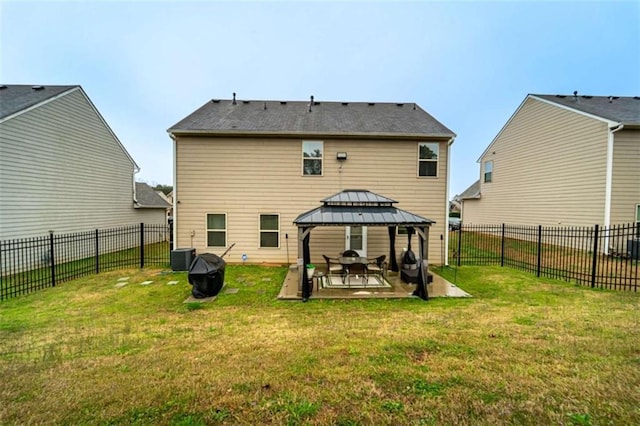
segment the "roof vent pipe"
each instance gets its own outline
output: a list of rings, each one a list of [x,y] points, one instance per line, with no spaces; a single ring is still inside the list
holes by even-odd
[[[264,104],[264,108],[262,109],[267,110],[267,104],[265,100]]]
[[[609,103],[612,103],[613,97],[614,96],[609,96],[608,99],[609,99]]]
[[[578,99],[578,91],[574,91],[573,93],[574,97],[574,101],[577,101]]]
[[[233,92],[233,97],[232,104],[235,105],[237,104],[236,99],[236,94],[237,93]]]
[[[312,106],[314,103],[314,97],[312,94],[310,97],[310,102],[308,112],[312,112]]]

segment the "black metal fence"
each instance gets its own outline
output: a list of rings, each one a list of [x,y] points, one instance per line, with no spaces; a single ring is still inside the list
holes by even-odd
[[[627,224],[604,227],[597,225],[590,227],[560,227],[502,225],[463,225],[460,230],[450,232],[450,259],[458,265],[494,265],[507,266],[534,273],[538,276],[548,277],[570,281],[596,288],[602,288],[637,291],[639,286],[640,240],[640,224]]]
[[[164,224],[141,224],[58,235],[53,233],[46,236],[0,241],[0,301],[41,289],[55,286],[59,283],[91,274],[96,274],[104,271],[130,267],[143,267],[153,265],[166,266],[170,261],[171,227]]]

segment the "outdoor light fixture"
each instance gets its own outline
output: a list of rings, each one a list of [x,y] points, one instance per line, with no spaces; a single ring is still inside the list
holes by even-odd
[[[337,152],[337,154],[336,159],[339,160],[343,161],[347,159],[347,152]]]

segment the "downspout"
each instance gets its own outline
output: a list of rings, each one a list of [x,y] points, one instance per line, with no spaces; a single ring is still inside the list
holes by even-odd
[[[173,150],[173,163],[172,167],[173,179],[173,197],[172,201],[173,209],[173,220],[172,224],[173,240],[173,245],[172,250],[177,250],[177,241],[178,237],[177,230],[177,202],[178,198],[177,193],[177,185],[176,187],[177,177],[176,173],[177,165],[177,160],[176,156],[177,150],[177,141],[175,137],[172,133],[168,133],[173,142],[172,146]]]
[[[609,228],[611,224],[610,223],[612,188],[613,160],[614,137],[614,133],[624,128],[624,124],[619,123],[615,128],[611,127],[608,128],[607,153],[606,162],[605,194],[604,224],[605,230]],[[609,252],[609,237],[607,233],[604,239],[603,253],[608,254]]]
[[[445,193],[446,210],[445,208],[446,215],[445,228],[444,233],[445,237],[444,246],[444,255],[443,264],[448,266],[449,262],[448,261],[449,229],[449,211],[450,203],[449,205],[450,183],[450,169],[451,159],[450,155],[451,151],[451,146],[455,140],[455,136],[448,141],[447,148],[447,175],[446,177],[447,181]]]
[[[136,174],[140,172],[140,168],[136,166],[134,166],[134,168],[132,176],[132,181],[133,197],[134,207],[138,204],[136,186]]]

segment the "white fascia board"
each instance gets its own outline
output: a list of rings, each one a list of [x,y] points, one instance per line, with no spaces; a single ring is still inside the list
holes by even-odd
[[[480,163],[482,158],[483,158],[503,132],[510,123],[522,108],[527,100],[532,96],[528,95],[521,103],[516,110],[510,117],[505,124],[487,147],[482,153],[480,157],[475,162]]]
[[[562,104],[556,103],[552,101],[538,97],[534,95],[528,95],[527,99],[528,98],[534,99],[541,102],[581,115],[593,119],[607,123],[609,127],[615,126],[620,123],[605,118],[576,109]]]
[[[110,127],[83,89],[79,86],[78,88],[86,100],[92,108],[94,112],[114,139],[118,144],[124,153],[130,161],[134,167],[134,174],[139,172],[140,168],[121,142],[115,134]]]
[[[534,95],[529,94],[525,98],[500,131],[477,160],[477,163],[480,163],[482,159],[490,149],[495,142],[501,135],[505,129],[523,107],[527,100],[531,99],[578,114],[582,115],[586,117],[607,123],[608,127],[613,127],[619,125],[620,123],[595,115],[584,112],[573,108],[544,99]]]
[[[60,93],[35,104],[4,117],[0,119],[0,123],[2,123],[9,120],[28,112],[47,104],[76,91],[81,90],[81,86],[77,86],[65,91]]]

